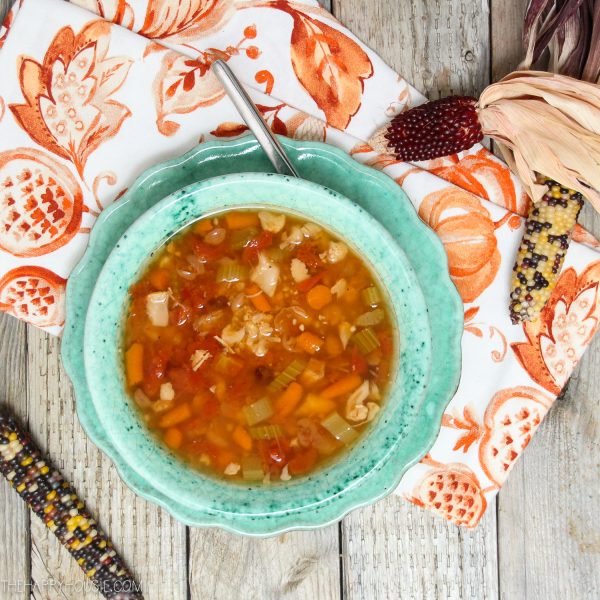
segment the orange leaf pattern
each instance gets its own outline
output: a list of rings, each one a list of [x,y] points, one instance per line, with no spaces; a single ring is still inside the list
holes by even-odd
[[[125,0],[69,0],[73,3],[81,7],[97,13],[102,18],[115,23],[128,27],[133,27],[134,21],[134,12],[132,6]]]
[[[396,492],[454,522],[471,528],[476,525],[586,348],[599,323],[600,244],[579,226],[566,258],[565,270],[541,321],[521,327],[512,326],[506,309],[509,275],[528,202],[519,183],[504,164],[479,145],[456,155],[412,165],[375,153],[365,140],[392,116],[425,99],[313,0],[80,0],[60,3],[18,0],[0,31],[0,71],[7,75],[0,83],[0,310],[58,334],[64,318],[65,278],[78,259],[98,212],[120,197],[150,165],[181,155],[199,141],[220,138],[230,140],[248,131],[210,70],[214,59],[225,59],[240,78],[274,132],[298,139],[326,141],[350,153],[357,161],[383,171],[404,190],[417,211],[445,243],[450,273],[465,303],[461,385],[444,413],[441,431],[428,457],[408,470]],[[29,26],[31,22],[44,22],[44,29]]]
[[[132,114],[127,107],[108,98],[123,85],[132,63],[131,59],[124,57],[107,58],[110,36],[110,24],[104,21],[96,21],[86,25],[76,36],[70,27],[65,27],[58,32],[47,51],[42,65],[29,57],[22,58],[18,69],[20,85],[26,104],[11,104],[10,108],[20,126],[41,146],[63,158],[72,161],[81,177],[89,155],[104,142],[116,135],[125,119]]]
[[[299,80],[325,115],[328,124],[339,129],[345,129],[351,118],[360,109],[363,89],[363,82],[373,74],[372,63],[364,50],[346,35],[335,29],[300,12],[293,12],[294,24],[291,40],[291,52],[293,68]]]
[[[167,40],[172,43],[180,43],[194,40],[210,33],[222,27],[235,13],[235,2],[231,0],[187,0],[183,2],[179,0],[148,0],[144,22],[140,34],[150,39],[161,40]]]
[[[564,270],[548,303],[537,321],[523,323],[523,329],[528,342],[512,344],[512,348],[521,364],[534,381],[555,395],[559,394],[568,377],[578,362],[598,327],[600,316],[600,298],[599,293],[600,261],[590,265],[578,276],[573,267]]]
[[[153,88],[157,116],[156,123],[158,129],[164,136],[173,136],[179,129],[181,125],[171,120],[167,120],[168,115],[190,113],[201,107],[212,105],[222,99],[226,93],[220,83],[210,69],[211,60],[204,58],[196,60],[190,59],[175,51],[166,51],[162,59],[161,67],[154,81]]]

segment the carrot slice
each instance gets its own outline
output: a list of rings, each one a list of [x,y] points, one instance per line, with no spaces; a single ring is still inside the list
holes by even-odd
[[[306,296],[308,305],[315,310],[319,310],[323,308],[330,303],[332,299],[332,295],[330,289],[326,286],[321,284],[317,285],[308,291]]]
[[[207,233],[213,229],[212,223],[210,219],[204,219],[199,221],[194,224],[193,229],[194,233],[199,234],[203,234]]]
[[[165,443],[168,447],[172,449],[176,449],[180,447],[183,441],[183,433],[177,428],[173,427],[168,429],[164,434],[163,439]]]
[[[311,417],[316,416],[323,417],[335,410],[336,404],[334,400],[329,398],[325,398],[321,395],[308,393],[306,399],[295,412],[294,415],[300,417]]]
[[[292,413],[302,398],[304,390],[300,384],[296,382],[291,382],[284,392],[278,397],[274,404],[274,409],[276,414],[283,417],[287,416]]]
[[[125,356],[127,379],[129,385],[132,386],[137,384],[143,381],[143,369],[144,347],[141,343],[137,342],[132,344],[126,352]]]
[[[244,450],[249,452],[252,448],[253,442],[251,437],[245,428],[239,425],[237,425],[232,434],[232,438],[234,442]]]
[[[338,335],[333,334],[329,334],[326,338],[326,349],[327,353],[331,356],[338,356],[342,353],[344,349],[342,344]]]
[[[225,214],[225,218],[228,228],[233,230],[244,229],[250,227],[259,225],[259,219],[257,214],[252,212],[229,212]]]
[[[189,403],[185,403],[177,406],[168,412],[160,419],[159,424],[160,428],[169,428],[185,421],[191,417],[191,409]]]
[[[357,373],[353,373],[338,380],[320,392],[321,397],[326,398],[335,398],[351,392],[358,388],[362,383],[362,379]]]
[[[258,286],[254,284],[252,284],[246,287],[246,293],[249,298],[256,309],[261,312],[270,312],[271,306],[266,296]]]
[[[301,333],[296,340],[296,346],[297,348],[306,352],[309,354],[313,354],[319,351],[323,343],[322,339],[316,335],[310,332],[306,332]]]

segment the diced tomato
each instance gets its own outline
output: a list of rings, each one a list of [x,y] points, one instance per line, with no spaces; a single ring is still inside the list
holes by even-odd
[[[145,350],[146,357],[144,361],[144,380],[142,383],[142,390],[150,397],[155,397],[158,395],[161,383],[164,381],[168,360],[167,359],[167,353],[164,348],[158,349],[152,346],[148,345]]]
[[[182,303],[194,310],[198,310],[206,308],[210,301],[215,296],[216,287],[214,283],[204,282],[196,282],[195,285],[182,287],[179,292],[179,297]]]
[[[288,470],[289,474],[294,475],[304,474],[310,471],[315,464],[319,454],[315,448],[309,448],[304,452],[293,457],[288,463]]]
[[[219,258],[223,253],[222,249],[218,246],[212,245],[206,243],[200,239],[195,239],[193,245],[195,254],[202,260],[208,261],[214,259]]]
[[[286,463],[289,450],[289,445],[286,439],[280,439],[278,440],[263,440],[259,442],[259,449],[263,463],[270,467],[271,466],[275,466],[281,469]]]
[[[273,235],[270,231],[263,230],[257,237],[247,243],[242,252],[242,260],[248,264],[256,264],[258,261],[258,256],[259,252],[271,246],[273,241]]]
[[[357,373],[360,375],[366,375],[368,372],[368,364],[366,360],[362,354],[355,348],[353,348],[351,358],[351,367],[352,371]]]
[[[208,336],[196,339],[195,339],[187,344],[186,348],[190,357],[196,350],[205,350],[209,352],[213,357],[217,355],[221,352],[222,348],[221,344],[212,336]]]
[[[317,244],[305,242],[297,246],[295,256],[307,266],[309,270],[315,270],[322,266],[322,261],[319,255],[319,250]]]
[[[172,384],[177,394],[192,394],[200,388],[204,386],[205,383],[203,375],[199,371],[195,372],[192,370],[191,365],[186,364],[179,367],[171,368],[167,371],[167,378]]]
[[[187,447],[187,448],[191,454],[198,456],[202,454],[205,454],[211,458],[211,460],[214,460],[218,454],[220,449],[214,444],[205,440],[193,440]]]
[[[191,313],[190,309],[185,306],[181,304],[179,304],[173,308],[171,312],[171,323],[174,325],[179,327],[185,325],[191,317]]]
[[[320,272],[297,284],[297,288],[300,292],[305,293],[309,291],[320,282],[324,275],[324,272]]]

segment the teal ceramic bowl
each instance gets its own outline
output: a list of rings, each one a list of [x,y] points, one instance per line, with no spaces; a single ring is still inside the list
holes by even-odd
[[[120,200],[102,213],[94,228],[86,254],[69,279],[67,290],[67,318],[62,347],[64,365],[75,387],[78,415],[87,434],[115,463],[124,481],[138,494],[167,508],[179,520],[195,526],[218,526],[231,531],[262,537],[294,529],[318,527],[335,521],[354,508],[368,504],[392,492],[406,470],[428,451],[438,433],[443,410],[459,384],[462,304],[448,274],[445,254],[437,237],[421,223],[401,188],[383,174],[358,164],[343,152],[324,144],[281,139],[285,149],[302,176],[329,187],[312,187],[317,202],[304,209],[301,193],[289,198],[288,210],[303,213],[340,234],[367,256],[395,299],[402,286],[411,293],[394,310],[400,325],[400,349],[408,361],[396,371],[396,388],[405,392],[389,401],[366,437],[342,460],[314,476],[272,489],[236,489],[190,470],[154,442],[139,421],[123,391],[118,339],[128,285],[149,253],[178,228],[197,215],[213,210],[197,195],[204,185],[214,189],[211,194],[220,194],[218,180],[196,184],[222,173],[269,171],[269,163],[253,137],[233,141],[204,143],[180,158],[155,166],[143,174]],[[221,207],[248,202],[266,206],[269,198],[249,195],[250,186],[246,185],[234,200],[225,193]],[[279,187],[282,178],[246,175],[246,184],[253,178]],[[145,246],[138,251],[127,243],[135,235]],[[391,272],[383,248],[397,258]],[[169,198],[162,199],[184,185],[186,189]],[[351,202],[330,191],[340,190]],[[285,185],[309,185],[295,181]],[[410,352],[422,342],[422,350]],[[384,229],[370,215],[386,225]]]
[[[84,339],[84,357],[85,373],[96,413],[121,462],[135,471],[162,496],[175,500],[192,510],[197,523],[207,524],[226,523],[232,528],[245,533],[264,533],[286,524],[310,523],[317,507],[328,505],[336,518],[343,514],[348,499],[365,487],[374,495],[390,483],[380,467],[393,457],[406,429],[417,415],[423,400],[431,364],[431,333],[424,297],[413,269],[402,250],[383,226],[361,208],[335,192],[311,182],[277,175],[252,173],[222,176],[194,184],[171,195],[143,214],[123,235],[109,256],[96,283],[87,312]],[[182,462],[151,435],[125,392],[122,339],[129,287],[135,282],[148,258],[175,233],[196,220],[227,209],[264,208],[284,211],[318,223],[349,243],[368,263],[387,292],[391,314],[400,342],[382,410],[363,436],[334,462],[308,476],[268,485],[246,485],[205,476]]]

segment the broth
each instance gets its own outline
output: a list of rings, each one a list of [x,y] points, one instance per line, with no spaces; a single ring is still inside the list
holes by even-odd
[[[378,413],[390,377],[395,341],[384,293],[365,263],[343,242],[321,227],[288,214],[254,210],[224,212],[189,225],[158,251],[131,290],[124,335],[124,363],[127,389],[148,426],[171,450],[198,469],[224,479],[255,482],[284,481],[308,474],[352,445]]]

